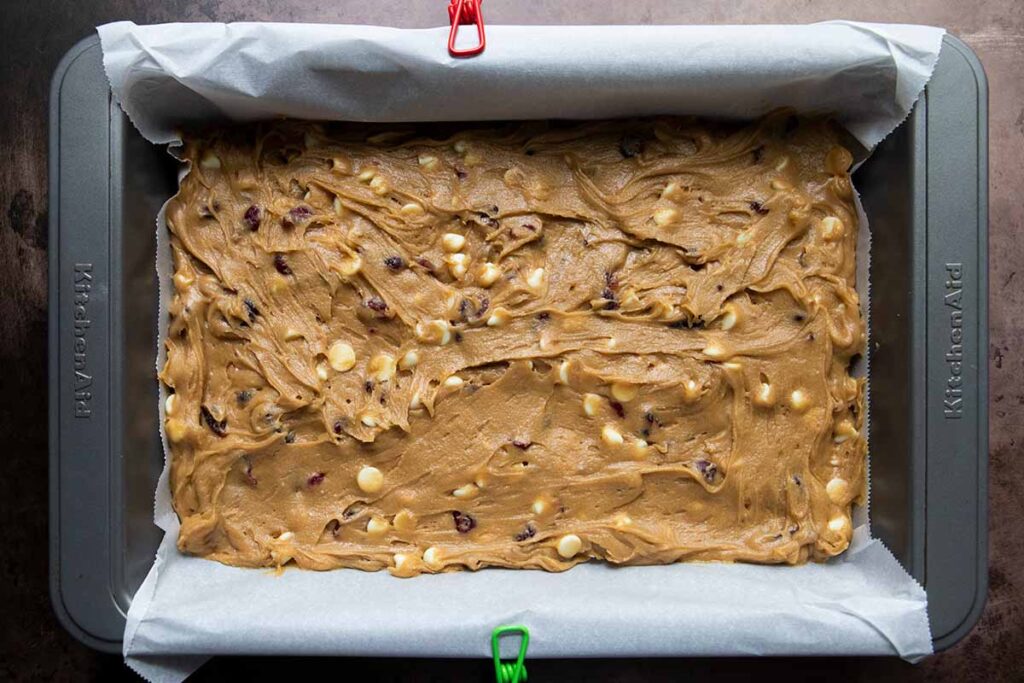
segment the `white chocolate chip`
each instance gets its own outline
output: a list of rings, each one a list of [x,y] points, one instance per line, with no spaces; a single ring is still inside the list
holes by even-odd
[[[361,270],[362,262],[361,258],[357,256],[353,256],[343,260],[339,267],[341,273],[346,276],[351,276],[356,274]]]
[[[614,525],[619,528],[628,526],[632,525],[633,521],[631,517],[627,513],[623,512],[618,512],[614,517]]]
[[[846,529],[849,523],[848,519],[844,514],[830,519],[828,523],[828,529],[837,534],[843,533]]]
[[[410,350],[405,353],[399,362],[399,368],[402,370],[410,370],[416,367],[419,361],[419,353],[415,350]]]
[[[416,516],[412,511],[405,509],[401,510],[394,516],[393,525],[395,529],[401,532],[410,532],[414,530],[417,524]]]
[[[390,186],[387,180],[382,176],[377,175],[373,177],[369,184],[370,188],[376,195],[381,196],[387,194],[390,190]]]
[[[845,232],[845,228],[844,224],[839,218],[832,216],[827,216],[820,221],[819,225],[822,236],[826,241],[834,241],[842,238]]]
[[[540,290],[544,284],[545,280],[545,272],[544,268],[536,268],[527,276],[527,285],[534,290]]]
[[[359,173],[357,177],[360,182],[367,183],[371,182],[376,175],[376,169],[372,168],[368,168]]]
[[[402,206],[399,211],[401,215],[410,218],[417,218],[425,215],[425,210],[421,204],[414,202],[409,202]]]
[[[290,531],[285,531],[278,535],[276,540],[284,542],[290,541],[294,539],[294,533]]]
[[[692,379],[688,379],[683,382],[683,397],[686,402],[693,402],[699,399],[702,393],[702,388],[699,383]]]
[[[436,156],[425,154],[420,154],[418,157],[418,162],[420,166],[429,171],[436,170],[439,166],[439,160]]]
[[[169,394],[165,400],[165,413],[168,417],[173,414],[177,401],[177,394]]]
[[[492,286],[501,276],[501,271],[499,267],[492,263],[488,262],[482,265],[477,280],[479,285],[485,288]]]
[[[393,557],[395,565],[395,570],[402,570],[405,565],[411,563],[411,558],[409,554],[403,553],[395,553]]]
[[[849,439],[858,436],[858,433],[852,422],[848,420],[842,420],[835,429],[833,437],[833,441],[838,444],[842,443]]]
[[[790,405],[796,412],[803,412],[810,406],[810,400],[806,393],[800,389],[795,389],[790,396]]]
[[[508,322],[510,318],[509,312],[504,307],[497,307],[488,318],[487,322],[487,326],[494,327],[502,326]]]
[[[210,151],[206,151],[202,157],[200,163],[200,168],[207,170],[213,170],[221,168],[221,162],[218,156]]]
[[[409,406],[410,410],[415,410],[421,407],[420,392],[415,392],[411,398]]]
[[[601,396],[591,393],[586,393],[583,397],[583,409],[585,414],[589,417],[595,416],[600,410],[603,400]]]
[[[165,430],[168,440],[172,442],[177,442],[182,440],[188,433],[188,428],[185,423],[180,420],[171,418],[166,421]]]
[[[606,341],[606,346],[609,350],[613,349],[617,347],[618,343],[617,338],[611,337]]]
[[[316,366],[316,373],[318,377],[321,381],[325,381],[329,378],[328,367],[323,361],[319,361]]]
[[[389,528],[389,523],[385,518],[378,516],[373,516],[367,521],[366,532],[371,535],[380,535],[385,533]]]
[[[616,400],[623,402],[629,402],[636,398],[638,394],[638,387],[635,385],[626,383],[616,382],[611,385],[611,393]]]
[[[417,323],[415,330],[417,337],[423,342],[441,345],[445,345],[449,343],[451,339],[451,332],[448,322],[444,320],[432,320],[430,321]]]
[[[470,261],[470,257],[463,253],[452,253],[445,257],[445,260],[453,277],[460,280],[465,277],[468,269],[468,265]]]
[[[716,343],[712,342],[705,347],[702,351],[702,354],[713,360],[724,358],[726,355],[725,349]]]
[[[673,181],[668,183],[662,191],[660,197],[675,202],[681,202],[685,197],[684,193],[678,183]]]
[[[841,478],[837,477],[830,480],[826,486],[826,493],[831,502],[838,504],[842,504],[846,502],[849,494],[849,485],[847,481]]]
[[[365,426],[369,428],[375,428],[378,424],[377,420],[372,415],[366,414],[361,417],[361,423]]]
[[[743,231],[737,236],[736,240],[736,244],[740,246],[744,245],[751,239],[752,235],[752,231],[748,229]]]
[[[284,337],[285,341],[292,341],[303,337],[303,333],[297,329],[288,327],[285,332]]]
[[[559,366],[558,376],[559,380],[562,384],[569,384],[569,379],[570,365],[569,361],[562,361]]]
[[[774,404],[775,398],[774,390],[771,384],[762,382],[759,386],[753,397],[753,403],[761,407],[769,407]]]
[[[332,207],[336,215],[340,216],[344,214],[344,207],[339,197],[335,196],[332,202]]]
[[[355,364],[356,357],[353,347],[349,344],[343,341],[336,341],[329,347],[327,356],[330,366],[335,370],[339,372],[344,372],[350,370]]]
[[[558,542],[557,549],[558,554],[565,559],[570,559],[579,553],[582,548],[582,542],[578,535],[572,534],[564,535]]]
[[[624,444],[624,439],[621,433],[612,425],[607,424],[602,427],[601,438],[605,443],[611,446],[618,446]]]
[[[461,251],[465,244],[465,238],[463,235],[456,233],[445,233],[442,237],[442,246],[444,250],[449,253],[452,253]]]
[[[351,173],[351,164],[347,159],[335,157],[337,158],[332,158],[331,166],[331,170],[336,173],[343,174],[347,174]]]
[[[372,466],[364,466],[359,471],[356,479],[358,487],[363,491],[367,493],[374,493],[378,492],[382,489],[384,481],[384,475],[380,470]]]
[[[543,515],[547,508],[547,503],[542,499],[536,499],[533,503],[531,507],[532,511],[535,515]]]
[[[445,379],[444,386],[448,388],[458,388],[463,387],[464,381],[460,376],[454,375]]]
[[[467,152],[469,148],[467,143],[463,140],[457,140],[453,146],[455,152],[459,154],[463,154]]]
[[[193,278],[183,273],[177,273],[172,277],[176,288],[179,292],[185,290],[194,282]]]
[[[423,562],[429,567],[435,569],[441,567],[441,552],[437,547],[431,546],[424,550],[423,555]]]
[[[723,308],[724,314],[722,318],[722,329],[726,331],[733,329],[739,320],[739,309],[733,304],[728,304]]]
[[[654,212],[653,217],[655,224],[659,226],[666,226],[674,222],[678,219],[679,213],[675,208],[660,208]]]
[[[394,358],[388,354],[380,353],[371,358],[367,368],[370,377],[380,382],[387,381],[393,377],[396,371],[396,362]]]
[[[467,499],[475,497],[480,492],[476,485],[471,483],[460,487],[452,491],[453,496],[460,499]]]

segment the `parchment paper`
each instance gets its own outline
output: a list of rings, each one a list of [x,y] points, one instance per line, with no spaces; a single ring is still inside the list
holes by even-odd
[[[278,117],[381,121],[588,118],[674,113],[748,118],[784,105],[806,113],[832,112],[870,150],[905,118],[930,76],[938,55],[943,30],[929,27],[835,22],[802,26],[649,27],[489,27],[487,52],[471,60],[453,60],[445,50],[447,29],[405,30],[375,27],[284,24],[184,24],[141,26],[123,22],[99,27],[105,66],[115,96],[138,128],[152,142],[176,142],[181,125],[212,120],[247,120]],[[124,640],[126,662],[150,680],[179,681],[212,653],[443,656],[489,656],[489,631],[501,623],[523,623],[531,629],[530,657],[791,654],[895,654],[913,661],[931,652],[926,594],[879,541],[871,538],[866,509],[856,511],[854,540],[848,552],[826,564],[791,567],[687,563],[669,566],[616,568],[591,563],[561,574],[496,569],[404,579],[353,570],[326,572],[244,570],[182,555],[174,547],[179,524],[170,506],[166,468],[156,492],[155,522],[167,532],[151,572],[131,602]],[[158,224],[158,268],[161,284],[170,279],[169,252],[161,215]],[[865,220],[858,277],[866,304],[867,233]],[[166,290],[162,287],[160,339],[166,331]]]

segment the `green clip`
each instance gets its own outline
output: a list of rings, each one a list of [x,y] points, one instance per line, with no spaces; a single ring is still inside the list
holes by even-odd
[[[491,640],[496,679],[497,683],[520,683],[527,681],[527,673],[524,662],[529,640],[529,631],[525,626],[517,625],[507,625],[495,628],[492,633]],[[499,640],[503,635],[521,635],[519,652],[515,663],[501,661]]]

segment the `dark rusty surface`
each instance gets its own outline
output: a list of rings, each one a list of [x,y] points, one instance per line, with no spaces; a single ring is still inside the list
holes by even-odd
[[[645,660],[530,661],[530,681],[664,681],[688,679],[743,680],[754,675],[800,679],[1024,681],[1024,460],[1019,455],[1024,438],[1024,357],[1018,342],[1024,333],[1024,240],[1024,204],[1019,197],[1024,178],[1024,4],[1018,0],[947,0],[863,1],[745,0],[694,3],[635,0],[614,3],[591,0],[488,0],[483,9],[488,21],[506,23],[780,23],[842,18],[944,25],[978,52],[989,76],[991,96],[991,261],[990,588],[986,609],[978,626],[959,645],[914,667],[893,659]],[[51,612],[47,587],[46,310],[47,100],[50,76],[63,53],[97,24],[122,18],[141,22],[263,20],[388,24],[413,28],[446,22],[445,0],[196,0],[34,0],[3,0],[0,15],[0,316],[0,527],[0,680],[110,680],[130,676],[118,656],[94,653],[65,633]],[[494,680],[485,661],[306,660],[217,658],[196,674],[196,680],[295,678],[303,675],[360,680]]]

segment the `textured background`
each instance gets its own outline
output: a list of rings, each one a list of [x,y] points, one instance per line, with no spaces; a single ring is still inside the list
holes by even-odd
[[[1024,439],[1024,356],[1015,342],[1024,332],[1024,244],[1015,234],[1024,221],[1020,192],[1024,173],[1024,3],[1019,0],[771,0],[676,2],[649,0],[485,0],[484,13],[489,23],[622,23],[779,23],[845,19],[942,25],[976,50],[987,71],[990,87],[990,437],[990,584],[987,607],[977,627],[955,647],[916,666],[890,659],[726,660],[628,660],[532,661],[530,681],[666,681],[684,678],[725,680],[778,675],[805,681],[827,677],[857,680],[1024,680],[1024,562],[1024,470],[1024,461],[1016,456]],[[132,676],[116,656],[98,654],[79,644],[58,625],[50,607],[47,584],[47,453],[46,400],[47,100],[50,76],[63,53],[98,24],[123,18],[138,22],[263,20],[385,24],[408,28],[446,24],[445,0],[0,0],[0,375],[0,475],[0,670],[0,680],[106,680]],[[237,677],[274,678],[296,674],[375,680],[494,680],[485,661],[308,660],[219,658],[208,663],[194,678],[211,681]]]

